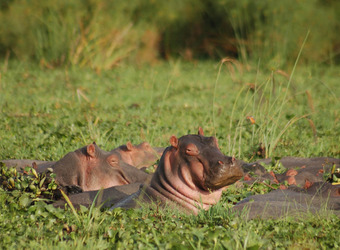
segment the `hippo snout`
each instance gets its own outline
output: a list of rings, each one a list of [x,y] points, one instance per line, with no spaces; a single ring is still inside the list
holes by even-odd
[[[234,183],[243,177],[244,174],[242,169],[241,166],[240,162],[233,157],[225,157],[224,159],[220,160],[218,160],[214,167],[213,165],[212,165],[209,172],[206,176],[205,181],[205,187],[208,189],[212,190],[216,190],[226,186]]]

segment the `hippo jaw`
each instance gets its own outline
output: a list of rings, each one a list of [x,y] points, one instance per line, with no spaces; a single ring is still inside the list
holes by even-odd
[[[243,177],[243,171],[240,164],[239,165],[239,161],[235,160],[234,157],[226,157],[224,161],[219,161],[215,164],[211,165],[205,176],[204,183],[204,188],[208,190],[214,191],[222,188],[226,186],[230,185],[234,183]]]

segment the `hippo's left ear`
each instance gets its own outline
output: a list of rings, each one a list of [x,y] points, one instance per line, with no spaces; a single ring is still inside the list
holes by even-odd
[[[95,147],[96,143],[95,145],[94,143],[87,146],[87,152],[93,159],[95,156],[96,151]]]
[[[175,148],[179,147],[178,146],[178,138],[177,140],[176,135],[175,137],[174,135],[170,137],[170,144]]]
[[[204,136],[204,133],[202,128],[200,126],[198,130],[198,135]]]

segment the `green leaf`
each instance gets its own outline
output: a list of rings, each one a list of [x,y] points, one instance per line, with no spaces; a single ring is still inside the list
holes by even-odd
[[[27,207],[32,203],[32,199],[30,198],[28,194],[26,194],[26,193],[22,195],[19,199],[19,203],[21,207]]]

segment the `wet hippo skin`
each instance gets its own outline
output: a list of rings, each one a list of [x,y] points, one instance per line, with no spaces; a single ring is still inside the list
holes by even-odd
[[[201,208],[206,209],[215,204],[220,200],[223,188],[228,185],[232,184],[238,180],[243,176],[243,172],[238,162],[235,158],[226,156],[222,154],[218,147],[217,139],[214,137],[205,137],[201,128],[198,135],[187,135],[177,139],[174,135],[170,139],[170,147],[166,148],[161,158],[157,169],[152,178],[150,185],[145,185],[137,192],[117,203],[112,209],[119,207],[127,208],[136,207],[141,203],[148,202],[159,202],[163,205],[170,205],[196,215]]]
[[[287,216],[300,217],[308,216],[309,213],[316,214],[323,213],[334,214],[340,217],[340,185],[335,185],[328,182],[323,178],[323,174],[331,171],[333,164],[336,168],[340,168],[340,159],[328,157],[307,158],[289,157],[284,157],[279,161],[288,170],[282,174],[270,174],[259,164],[264,163],[269,164],[271,159],[262,160],[248,164],[244,163],[242,167],[245,172],[253,172],[256,176],[250,176],[246,182],[250,183],[257,181],[269,180],[273,183],[289,183],[288,187],[283,186],[284,190],[275,190],[263,195],[254,195],[247,198],[237,204],[233,207],[234,211],[241,214],[249,219],[260,218],[264,219],[269,218],[279,218]]]
[[[11,166],[15,165],[18,169],[28,165],[36,163],[38,172],[43,172],[52,167],[54,174],[55,172],[57,182],[62,186],[75,186],[80,188],[84,191],[98,190],[101,188],[106,188],[134,183],[136,182],[143,183],[151,179],[151,175],[148,174],[128,164],[121,159],[121,154],[115,150],[108,152],[101,149],[94,143],[67,154],[63,158],[56,162],[48,162],[28,160],[2,160],[6,165]]]

